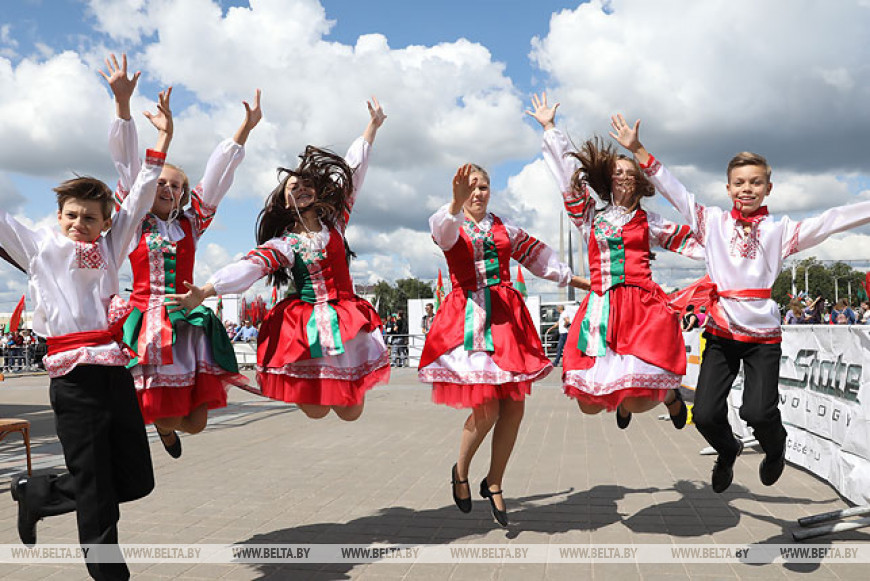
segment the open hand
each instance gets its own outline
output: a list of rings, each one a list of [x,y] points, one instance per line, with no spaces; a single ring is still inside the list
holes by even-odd
[[[378,101],[376,97],[372,96],[371,101],[367,101],[367,105],[370,116],[370,123],[374,125],[377,129],[381,126],[387,117]]]
[[[629,151],[634,153],[641,149],[642,145],[639,139],[639,128],[640,122],[639,118],[632,127],[628,124],[622,114],[611,117],[611,126],[614,130],[609,133],[617,142]]]
[[[129,104],[138,82],[141,72],[137,71],[132,77],[128,77],[127,58],[124,52],[120,66],[115,55],[111,54],[105,60],[106,68],[106,72],[99,70],[100,75],[107,81],[118,105],[118,116],[124,119],[130,119]]]
[[[172,134],[173,130],[173,120],[170,105],[170,100],[172,89],[170,85],[165,91],[161,91],[158,95],[157,113],[153,113],[146,111],[144,114],[158,131],[168,134]]]
[[[532,94],[532,105],[535,110],[526,110],[526,114],[530,115],[538,121],[545,130],[551,129],[555,127],[554,121],[557,109],[561,103],[557,103],[551,107],[547,105],[547,97],[546,92],[542,92],[540,97],[536,94]]]
[[[261,89],[256,89],[253,108],[246,100],[242,102],[245,108],[245,120],[244,124],[248,131],[254,128],[259,123],[263,116],[260,103],[261,97]]]
[[[167,307],[168,312],[177,312],[175,311],[189,312],[201,305],[206,297],[205,289],[184,281],[184,285],[188,288],[188,292],[183,294],[167,294],[165,303]]]
[[[454,205],[461,208],[471,196],[477,184],[478,177],[470,178],[474,170],[471,164],[466,164],[459,168],[454,176],[452,184],[453,190],[453,197]]]

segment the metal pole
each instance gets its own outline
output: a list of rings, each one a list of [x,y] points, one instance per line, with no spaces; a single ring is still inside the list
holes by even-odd
[[[796,265],[797,264],[793,263],[791,269],[791,292],[792,296],[797,297],[796,282],[795,283],[796,276]]]
[[[847,518],[855,516],[861,516],[866,514],[870,514],[870,505],[838,510],[811,516],[799,518],[798,523],[801,527],[805,527],[825,522]]]
[[[568,244],[568,264],[573,273],[573,265],[574,261],[573,258],[572,235],[572,231],[569,227],[568,232],[567,240]],[[575,288],[569,285],[567,295],[569,301],[574,302],[575,300]]]
[[[858,529],[870,526],[870,517],[852,521],[825,525],[818,527],[806,529],[799,529],[792,532],[793,538],[798,541],[830,534]]]

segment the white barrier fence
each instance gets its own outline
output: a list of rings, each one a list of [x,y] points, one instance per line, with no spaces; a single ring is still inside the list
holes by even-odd
[[[780,372],[780,408],[788,436],[786,457],[789,462],[802,466],[828,482],[842,495],[856,504],[870,504],[870,376],[862,370],[866,363],[870,369],[870,326],[813,325],[809,326],[784,326]],[[698,331],[684,334],[687,348],[688,368],[683,384],[694,390],[704,342]],[[744,438],[751,437],[751,430],[740,420],[738,413],[742,398],[742,372],[731,391],[729,417],[735,434]]]

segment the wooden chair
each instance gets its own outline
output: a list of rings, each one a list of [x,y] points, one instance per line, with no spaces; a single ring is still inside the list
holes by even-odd
[[[30,447],[30,439],[29,435],[30,423],[28,420],[20,419],[0,418],[0,442],[9,434],[15,432],[19,432],[22,434],[26,450],[27,466],[27,470],[28,476],[32,476],[31,452]]]

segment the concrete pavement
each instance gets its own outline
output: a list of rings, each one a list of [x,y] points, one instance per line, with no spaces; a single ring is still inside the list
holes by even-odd
[[[557,372],[534,387],[504,485],[512,526],[505,531],[492,522],[487,501],[476,499],[471,514],[460,514],[451,501],[449,478],[466,412],[430,404],[428,388],[417,383],[415,370],[394,369],[392,382],[369,393],[363,418],[350,424],[333,417],[313,422],[292,406],[233,390],[228,408],[213,412],[208,429],[197,436],[183,436],[184,453],[180,461],[169,458],[150,430],[157,485],[150,497],[121,506],[120,536],[123,543],[282,543],[539,544],[700,544],[789,543],[796,518],[848,507],[830,486],[792,465],[775,486],[762,487],[756,473],[762,454],[749,449],[737,460],[734,485],[719,496],[708,487],[713,458],[697,454],[706,444],[691,425],[681,432],[657,417],[665,408],[635,417],[627,431],[618,430],[612,415],[584,416],[561,394]],[[404,563],[340,564],[260,564],[134,563],[129,566],[136,579],[575,579],[579,577],[631,579],[802,578],[865,579],[870,565],[826,564],[721,564],[713,563],[633,564],[426,564]],[[26,417],[33,422],[34,469],[63,468],[62,456],[54,433],[46,377],[8,378],[0,386],[0,417]],[[10,478],[24,470],[23,446],[14,434],[0,444],[0,544],[17,543],[16,507],[8,493]],[[85,565],[0,565],[0,579],[87,579]],[[75,543],[76,535],[74,514],[42,520],[38,527],[39,543]],[[487,471],[488,441],[475,458],[470,477],[473,492]],[[818,543],[829,544],[870,542],[870,531],[841,534]]]

